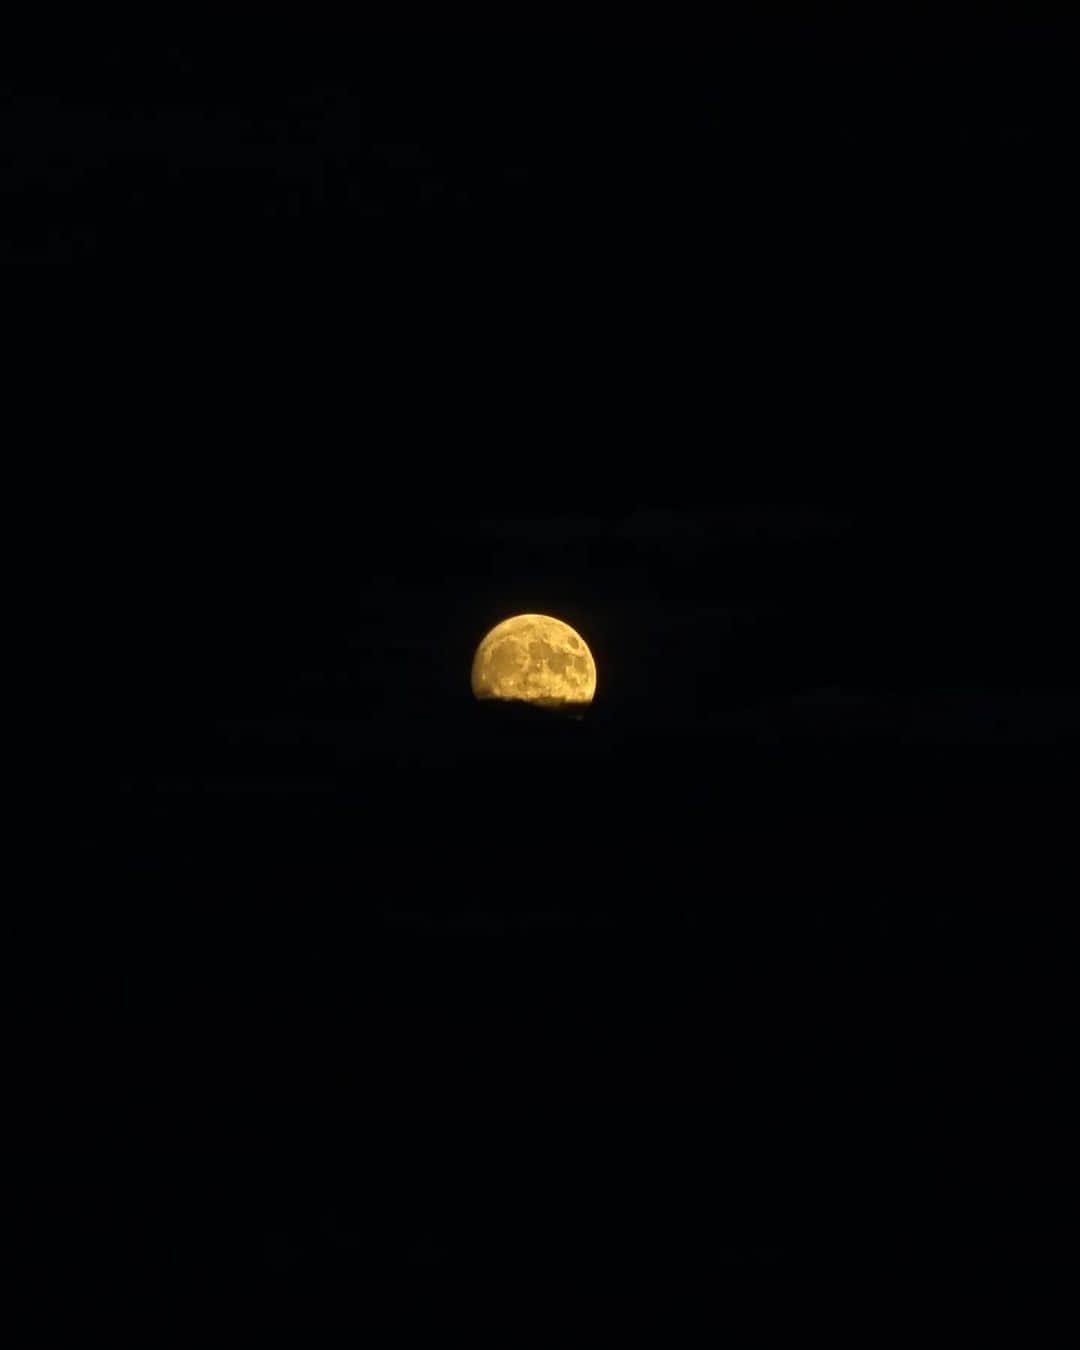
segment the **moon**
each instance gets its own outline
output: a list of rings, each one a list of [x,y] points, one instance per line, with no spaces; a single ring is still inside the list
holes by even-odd
[[[479,700],[491,699],[522,702],[553,709],[593,702],[597,681],[595,661],[585,640],[565,622],[547,615],[527,613],[508,618],[491,629],[479,644],[473,660],[471,676],[472,693]]]

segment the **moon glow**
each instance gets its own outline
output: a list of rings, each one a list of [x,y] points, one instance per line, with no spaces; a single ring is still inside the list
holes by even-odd
[[[596,688],[596,667],[591,651],[578,633],[560,619],[538,614],[522,614],[504,620],[489,631],[476,649],[471,672],[472,691],[476,698],[524,702],[542,707],[555,708],[592,703]]]

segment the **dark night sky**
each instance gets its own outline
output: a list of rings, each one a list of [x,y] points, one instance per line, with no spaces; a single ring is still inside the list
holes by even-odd
[[[65,486],[45,534],[72,614],[61,665],[75,715],[65,779],[80,877],[32,927],[50,1072],[40,1166],[61,1177],[51,1235],[92,1283],[149,1289],[153,1315],[233,1294],[265,1308],[319,1287],[326,1307],[399,1280],[831,1277],[1059,1267],[1075,1258],[1066,1145],[1076,1117],[1065,1089],[1074,866],[1067,843],[1080,684],[1075,654],[1075,511],[1059,466],[1076,433],[1063,356],[1076,219],[1068,191],[1075,93],[1060,31],[1033,16],[934,23],[879,6],[874,20],[760,10],[711,31],[681,26],[259,24],[104,34],[5,54],[1,247],[43,318],[25,331],[35,455]],[[467,694],[474,643],[501,616],[534,608],[579,626],[598,657],[601,697],[584,723],[486,715]]]

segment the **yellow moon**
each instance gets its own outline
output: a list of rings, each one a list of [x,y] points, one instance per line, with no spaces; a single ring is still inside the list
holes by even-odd
[[[541,614],[521,614],[502,621],[485,636],[476,650],[471,673],[472,692],[476,698],[523,702],[542,707],[555,708],[592,703],[596,688],[596,667],[592,654],[584,640],[575,630],[561,620]]]

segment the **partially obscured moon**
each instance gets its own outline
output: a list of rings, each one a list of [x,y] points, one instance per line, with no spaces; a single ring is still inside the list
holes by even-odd
[[[494,627],[479,644],[473,661],[471,678],[472,690],[476,698],[525,702],[543,707],[557,708],[592,703],[596,689],[596,667],[592,654],[583,638],[569,625],[551,616],[527,613],[508,618]]]

